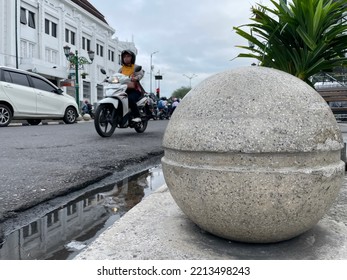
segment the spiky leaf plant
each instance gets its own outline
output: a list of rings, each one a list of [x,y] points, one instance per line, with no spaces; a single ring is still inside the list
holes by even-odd
[[[235,32],[249,41],[249,46],[236,46],[250,51],[250,53],[242,53],[237,56],[258,59],[260,65],[277,69],[287,72],[301,79],[310,84],[309,78],[314,75],[322,71],[331,71],[333,67],[347,65],[346,51],[347,49],[347,0],[293,0],[288,5],[282,0],[277,1],[271,0],[274,8],[259,4],[251,8],[253,16],[251,19],[252,23],[243,25],[238,27],[234,27]],[[249,32],[244,31],[245,26]]]

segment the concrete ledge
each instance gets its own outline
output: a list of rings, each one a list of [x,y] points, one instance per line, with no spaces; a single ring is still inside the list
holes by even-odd
[[[195,260],[224,260],[229,259],[252,260],[262,259],[283,260],[306,260],[347,259],[347,211],[345,204],[347,197],[347,186],[345,178],[343,187],[337,201],[327,214],[315,227],[303,234],[288,241],[270,244],[251,244],[234,242],[217,237],[203,231],[188,219],[176,205],[166,185],[146,198],[102,234],[87,248],[74,258],[78,260],[182,260],[186,259]]]

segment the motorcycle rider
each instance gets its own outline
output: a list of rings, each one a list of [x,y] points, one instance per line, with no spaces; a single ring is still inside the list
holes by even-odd
[[[142,93],[142,88],[139,82],[144,76],[144,71],[142,70],[135,72],[135,70],[138,65],[135,64],[136,57],[135,53],[130,50],[123,50],[121,54],[121,62],[122,66],[118,72],[127,76],[131,77],[131,81],[128,85],[127,91],[129,106],[133,115],[132,122],[141,122],[140,114],[138,108],[136,104],[140,98]]]
[[[168,116],[169,113],[168,102],[166,97],[161,97],[161,98],[158,102],[158,107],[159,111],[161,110],[164,114],[164,116]]]

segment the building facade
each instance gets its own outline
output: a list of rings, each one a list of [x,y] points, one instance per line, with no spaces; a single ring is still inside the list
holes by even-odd
[[[75,70],[64,54],[63,46],[69,46],[72,52],[78,51],[78,56],[88,58],[88,51],[94,51],[95,57],[92,63],[80,65],[79,69],[79,100],[87,99],[94,103],[102,98],[102,87],[101,82],[104,78],[100,71],[101,67],[111,74],[120,68],[120,53],[125,49],[130,49],[137,54],[137,50],[133,42],[121,42],[115,35],[115,30],[107,22],[102,14],[91,4],[86,0],[0,0],[0,65],[12,67],[35,72],[47,78],[59,86],[61,82],[69,78],[74,79]],[[75,87],[68,86],[63,88],[67,93],[75,97]]]

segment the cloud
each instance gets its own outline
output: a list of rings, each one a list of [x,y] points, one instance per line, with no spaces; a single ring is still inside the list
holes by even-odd
[[[149,73],[151,52],[159,51],[152,56],[155,74],[159,71],[163,75],[163,79],[160,83],[162,93],[169,97],[175,89],[189,85],[190,80],[182,74],[190,75],[198,75],[191,80],[192,86],[214,74],[228,69],[250,65],[253,61],[241,58],[233,60],[242,50],[234,46],[239,44],[244,45],[248,43],[233,31],[233,27],[248,23],[251,16],[250,7],[256,3],[268,4],[270,0],[257,1],[225,0],[129,0],[125,1],[103,0],[89,0],[93,5],[104,15],[110,26],[116,30],[116,36],[123,41],[129,41],[133,38],[138,51],[137,63],[142,65],[145,71]],[[149,75],[142,80],[145,87],[149,91]],[[152,90],[156,87],[153,80]]]

